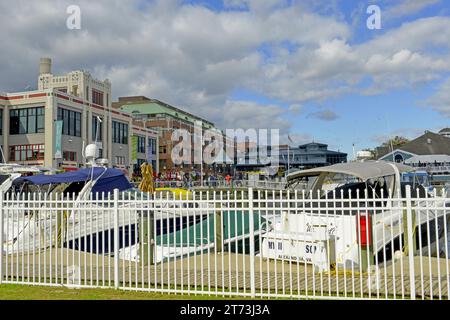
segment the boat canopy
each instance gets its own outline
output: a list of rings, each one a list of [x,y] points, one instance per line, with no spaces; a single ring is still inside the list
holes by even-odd
[[[119,191],[127,190],[132,188],[132,186],[121,170],[98,167],[88,168],[59,174],[49,175],[42,174],[33,176],[23,177],[16,180],[14,184],[21,184],[26,183],[36,185],[65,184],[77,183],[82,182],[86,182],[92,179],[97,181],[92,189],[92,193],[112,193],[114,189],[119,189]]]
[[[301,178],[318,176],[324,173],[329,173],[344,174],[356,177],[363,181],[366,181],[370,179],[375,179],[396,174],[394,166],[398,168],[400,174],[407,172],[412,172],[416,170],[412,167],[401,164],[383,161],[367,161],[363,162],[357,162],[343,163],[330,166],[300,171],[289,174],[287,177],[288,182]]]

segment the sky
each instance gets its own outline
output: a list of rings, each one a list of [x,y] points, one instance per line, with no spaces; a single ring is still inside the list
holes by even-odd
[[[287,141],[288,134],[295,145],[315,141],[329,144],[330,148],[348,153],[352,157],[352,144],[358,150],[372,148],[397,135],[413,138],[428,130],[437,131],[450,125],[450,3],[446,0],[314,0],[77,0],[0,0],[0,92],[17,92],[37,87],[39,57],[53,58],[53,74],[83,69],[100,79],[108,78],[112,83],[113,96],[142,95],[161,100],[212,121],[221,129],[280,129],[282,143]],[[67,8],[70,4],[80,6],[81,29],[67,29]],[[380,9],[381,29],[368,29],[367,21],[372,15],[366,9],[375,3]]]

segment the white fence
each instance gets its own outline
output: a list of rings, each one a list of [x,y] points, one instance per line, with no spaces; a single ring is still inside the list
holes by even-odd
[[[385,299],[449,299],[448,220],[447,197],[437,194],[421,194],[407,187],[404,193],[389,197],[386,192],[373,190],[352,194],[330,192],[320,197],[297,191],[288,192],[270,191],[198,192],[188,199],[176,195],[115,193],[111,195],[97,195],[94,199],[78,202],[71,200],[76,196],[24,194],[17,198],[0,197],[0,283],[30,284],[35,285],[113,288],[179,294],[204,294],[222,296],[244,296],[266,298]]]
[[[248,188],[284,190],[286,187],[286,182],[282,181],[268,180],[262,180],[258,181],[250,180],[232,180],[228,182],[224,180],[209,181],[205,180],[202,185],[201,181],[193,181],[189,182],[179,181],[155,181],[155,186],[159,188],[224,188],[228,188],[232,189],[237,188],[239,189],[244,188]],[[138,186],[139,182],[134,185]]]

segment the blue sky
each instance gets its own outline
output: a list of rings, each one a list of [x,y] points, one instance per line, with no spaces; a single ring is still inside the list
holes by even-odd
[[[39,57],[53,57],[53,73],[59,74],[78,69],[89,70],[96,78],[112,80],[114,98],[127,95],[142,95],[159,99],[211,120],[224,129],[253,128],[280,129],[282,142],[286,142],[289,134],[298,145],[313,140],[329,144],[333,148],[352,154],[352,143],[357,150],[374,147],[391,136],[400,135],[413,139],[425,130],[437,130],[450,125],[450,6],[447,0],[315,0],[101,0],[42,0],[35,2],[5,0],[0,2],[0,36],[7,44],[0,52],[0,91],[9,92],[20,91],[36,83]],[[82,15],[82,30],[67,30],[66,25],[68,5],[79,5]],[[370,4],[379,5],[381,12],[382,30],[369,30],[365,24],[369,16],[365,11]]]
[[[429,107],[424,102],[427,98],[434,94],[440,81],[432,81],[428,83],[423,83],[413,88],[394,89],[374,96],[366,96],[358,93],[346,94],[318,103],[312,102],[304,103],[304,113],[295,120],[290,132],[307,132],[314,140],[328,143],[333,147],[352,154],[352,143],[358,149],[377,146],[382,141],[390,136],[395,134],[407,136],[411,138],[416,136],[426,129],[433,130],[440,127],[450,126],[450,120]],[[364,43],[404,24],[421,18],[450,15],[450,5],[444,1],[437,1],[425,7],[407,15],[384,20],[382,15],[382,30],[369,30],[366,26],[366,20],[370,14],[361,14],[357,23],[352,26],[353,35],[349,42],[355,44]],[[336,1],[335,11],[328,13],[339,15],[351,25],[354,19],[355,10],[365,10],[369,4],[377,4],[382,10],[396,4],[401,4],[401,1]],[[240,88],[234,92],[233,99],[255,101],[262,104],[278,104],[288,108],[283,102],[260,93],[251,92]],[[316,111],[317,107],[330,109],[336,112],[338,119],[331,121],[325,121],[305,116]],[[231,9],[224,8],[221,1],[192,1],[184,1],[191,4],[201,4],[218,11]],[[260,50],[262,55],[270,55],[270,51],[265,47]],[[238,10],[249,10],[240,8]]]

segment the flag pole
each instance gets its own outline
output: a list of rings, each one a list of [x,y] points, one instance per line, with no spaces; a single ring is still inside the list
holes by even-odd
[[[287,160],[288,166],[286,172],[286,177],[287,177],[289,169],[290,169],[290,146],[288,142],[288,151]]]

